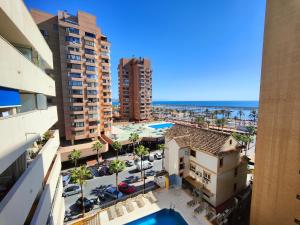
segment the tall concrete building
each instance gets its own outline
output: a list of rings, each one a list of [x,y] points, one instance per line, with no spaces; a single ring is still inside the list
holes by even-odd
[[[300,125],[299,121],[300,115],[300,29],[300,2],[296,0],[267,0],[264,42],[261,83],[258,132],[256,147],[256,151],[254,181],[251,212],[251,225],[271,225],[278,224],[287,225],[300,224]]]
[[[129,59],[121,58],[118,68],[119,86],[119,92],[120,114],[120,118],[124,120],[131,120],[138,121],[150,119],[152,114],[152,75],[151,64],[149,60],[144,58],[131,58]]]
[[[0,162],[0,224],[37,224],[63,224],[64,214],[64,201],[62,197],[63,186],[60,174],[61,166],[60,155],[56,153],[59,146],[59,135],[57,130],[48,131],[57,121],[57,109],[52,104],[55,93],[55,82],[47,72],[53,68],[52,53],[23,2],[19,0],[2,0],[0,4],[0,64],[1,68],[0,83],[0,135],[1,139]]]
[[[107,144],[100,136],[111,131],[112,117],[111,87],[110,64],[110,43],[97,25],[95,16],[79,11],[76,16],[70,14],[64,11],[59,11],[57,15],[53,15],[36,10],[31,11],[33,17],[53,52],[54,56],[54,75],[56,83],[57,100],[60,136],[65,138],[68,142],[68,146],[61,149],[63,162],[68,160],[69,152],[75,148],[81,151],[83,157],[97,154],[89,149],[96,138],[101,139],[107,150]],[[72,147],[71,145],[77,145]]]

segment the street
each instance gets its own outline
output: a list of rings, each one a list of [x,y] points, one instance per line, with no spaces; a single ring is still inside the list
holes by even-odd
[[[88,198],[89,199],[93,199],[97,197],[97,188],[102,185],[111,185],[115,186],[116,184],[116,176],[117,175],[113,174],[108,176],[96,177],[92,179],[87,181],[83,188],[84,196]],[[119,174],[118,179],[118,183],[125,180],[126,177],[133,176],[138,176],[140,179],[140,171],[136,171],[136,167],[135,165],[130,167],[126,167],[125,170],[120,173]],[[65,206],[66,210],[70,210],[73,208],[72,206],[80,196],[80,194],[76,194],[71,196],[65,197]],[[148,173],[147,172],[152,170],[155,171],[160,171],[162,167],[162,161],[161,159],[159,160],[155,160],[151,163],[153,163],[153,168],[146,170],[146,174]],[[130,184],[136,186],[137,191],[142,189],[143,187],[143,182],[140,181],[133,184]],[[153,181],[153,176],[151,176],[146,179],[148,186],[150,182]]]

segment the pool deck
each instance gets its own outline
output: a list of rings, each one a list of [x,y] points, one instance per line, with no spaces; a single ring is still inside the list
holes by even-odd
[[[149,127],[149,126],[153,125],[162,124],[167,124],[170,122],[158,121],[157,122],[145,123],[137,123],[135,124],[131,123],[127,125],[120,125],[112,126],[112,128],[111,135],[107,136],[113,141],[118,141],[122,143],[123,144],[127,144],[129,138],[131,133],[137,133],[140,137],[141,138],[156,138],[163,137],[163,136],[165,132],[168,128],[157,129]]]
[[[100,218],[101,224],[112,225],[120,225],[125,224],[146,216],[153,213],[165,208],[170,208],[171,204],[175,205],[175,210],[181,214],[181,215],[186,221],[190,225],[212,225],[204,217],[204,213],[201,214],[194,217],[193,212],[194,208],[187,207],[186,203],[193,198],[184,191],[180,189],[178,190],[173,189],[166,191],[164,188],[154,192],[154,194],[157,198],[159,202],[152,204],[146,199],[144,199],[145,205],[144,207],[140,208],[133,202],[135,210],[130,213],[127,212],[124,206],[122,206],[124,211],[124,215],[111,220],[108,219],[107,211],[102,211],[100,214]]]

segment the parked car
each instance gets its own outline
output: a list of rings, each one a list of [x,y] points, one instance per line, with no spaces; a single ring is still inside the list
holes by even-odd
[[[154,154],[150,153],[148,156],[148,161],[153,162],[154,160]]]
[[[158,153],[158,152],[154,154],[155,159],[158,160],[163,158],[162,153]]]
[[[145,170],[153,167],[153,164],[151,162],[147,161],[142,161],[142,165],[141,165],[140,161],[139,164],[138,162],[136,166],[138,171],[141,171],[141,169]],[[140,167],[142,166],[142,168]]]
[[[127,167],[130,167],[134,165],[134,161],[132,160],[126,160],[125,164],[126,164]]]
[[[90,167],[87,169],[89,169],[93,177],[98,177],[99,175],[99,173],[96,167]]]
[[[81,188],[80,185],[75,184],[73,185],[72,185],[65,187],[63,194],[63,197],[66,197],[72,195],[77,194],[81,192]]]
[[[148,176],[153,176],[157,173],[155,172],[157,171],[151,170],[149,171],[148,171],[145,173],[147,177]]]
[[[85,197],[83,199],[83,206],[85,210],[85,212],[88,212],[94,208],[94,201],[90,200]],[[81,210],[82,210],[82,197],[81,197],[77,199],[76,203],[75,203],[77,207]]]
[[[118,198],[119,199],[123,197],[125,195],[122,192],[118,191],[117,191],[116,187],[110,186],[112,187],[108,187],[104,192],[104,195],[107,196],[112,197],[110,198],[116,199]]]
[[[63,185],[64,187],[68,185],[71,179],[71,175],[68,173],[64,173],[63,175],[62,173],[62,177]]]
[[[100,176],[112,175],[112,173],[110,172],[108,167],[106,166],[102,166],[98,173],[99,173],[99,177]]]
[[[139,177],[137,176],[128,176],[130,177],[126,177],[124,181],[125,182],[129,184],[134,183],[138,181],[139,181]]]
[[[131,194],[135,192],[136,190],[135,186],[129,185],[128,184],[124,182],[120,182],[118,186],[119,190],[120,191],[125,194]]]

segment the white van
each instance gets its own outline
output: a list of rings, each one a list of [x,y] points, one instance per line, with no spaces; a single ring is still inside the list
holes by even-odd
[[[151,162],[147,161],[142,161],[142,168],[143,170],[148,169],[153,167],[153,164]],[[141,171],[141,163],[139,160],[136,164],[137,167],[136,167],[138,171]]]

